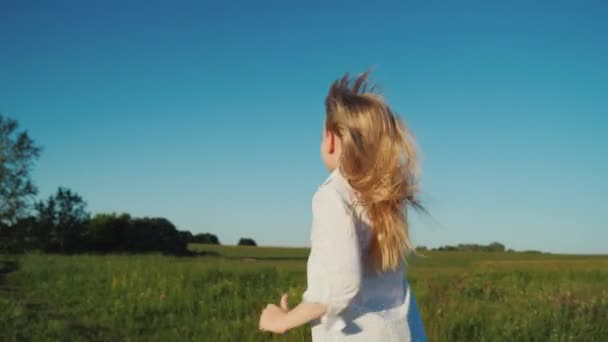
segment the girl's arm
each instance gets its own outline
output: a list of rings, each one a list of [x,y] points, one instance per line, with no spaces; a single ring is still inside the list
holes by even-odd
[[[302,302],[290,311],[273,304],[269,304],[263,312],[260,321],[260,329],[281,334],[289,330],[305,324],[312,320],[322,317],[326,312],[326,307],[324,304],[316,303],[310,303]]]
[[[304,324],[315,319],[320,319],[327,329],[334,330],[342,330],[346,325],[340,314],[352,301],[358,292],[361,284],[362,270],[360,251],[352,214],[337,191],[333,187],[325,186],[320,188],[313,198],[313,222],[311,238],[311,250],[308,263],[309,271],[308,287],[303,295],[303,302],[287,313],[275,304],[269,304],[260,318],[260,329],[278,332],[284,331]]]
[[[303,302],[324,304],[327,310],[320,318],[326,329],[337,331],[341,330],[346,326],[341,314],[351,303],[359,291],[362,280],[362,265],[358,235],[356,231],[354,217],[355,213],[347,205],[344,199],[334,186],[324,186],[319,189],[313,199],[313,220],[311,242],[311,253],[308,264],[310,271],[307,288],[303,295]]]

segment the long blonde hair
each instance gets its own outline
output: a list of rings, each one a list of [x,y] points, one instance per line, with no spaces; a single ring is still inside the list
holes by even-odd
[[[325,100],[326,112],[325,128],[340,137],[342,150],[339,165],[340,171],[358,193],[358,199],[369,219],[373,232],[369,253],[370,260],[377,271],[394,270],[404,261],[408,253],[414,249],[409,236],[407,217],[407,204],[419,209],[424,209],[420,203],[417,195],[419,191],[418,179],[419,169],[414,137],[403,120],[396,116],[380,95],[374,92],[375,87],[368,85],[369,70],[358,77],[351,80],[348,74],[333,83]]]

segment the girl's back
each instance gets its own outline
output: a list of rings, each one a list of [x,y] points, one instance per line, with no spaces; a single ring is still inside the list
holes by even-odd
[[[323,282],[337,284],[344,282],[356,284],[359,276],[358,290],[346,308],[336,317],[329,316],[311,322],[313,341],[407,341],[409,336],[414,341],[424,341],[425,338],[417,308],[411,299],[412,295],[405,274],[406,268],[404,262],[395,270],[377,273],[370,264],[365,262],[373,235],[373,231],[362,207],[356,204],[355,192],[337,168],[319,189],[314,199],[313,206],[324,206],[328,211],[332,211],[336,221],[352,220],[352,232],[356,238],[358,251],[354,251],[339,241],[335,241],[324,253],[320,250],[312,251],[308,261],[308,272],[309,286],[303,297],[306,302],[321,299],[321,289],[316,288],[315,284]],[[334,271],[326,266],[334,260],[346,258],[345,257],[356,258],[360,260],[356,269]],[[331,238],[331,232],[323,231],[323,225],[313,224],[311,235],[312,244],[318,244],[319,240]],[[327,192],[334,193],[341,203],[323,200]],[[339,287],[334,287],[334,294],[342,294]]]

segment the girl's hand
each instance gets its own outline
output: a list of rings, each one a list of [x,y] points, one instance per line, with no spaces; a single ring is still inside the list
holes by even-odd
[[[285,317],[289,311],[289,308],[287,298],[287,294],[283,294],[280,301],[280,307],[274,304],[268,304],[262,313],[260,318],[259,325],[260,330],[265,331],[269,331],[275,333],[283,334],[288,330],[285,326],[284,321]]]
[[[259,325],[260,330],[265,331],[269,331],[275,333],[282,334],[286,332],[287,330],[284,324],[284,320],[287,314],[287,313],[275,304],[268,304],[262,313],[260,318]]]

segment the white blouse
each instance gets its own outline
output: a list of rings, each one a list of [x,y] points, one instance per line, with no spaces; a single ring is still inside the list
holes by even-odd
[[[396,271],[374,274],[362,260],[369,247],[372,232],[365,215],[359,205],[353,205],[355,192],[337,167],[315,193],[312,204],[313,212],[313,220],[311,234],[311,249],[307,265],[307,288],[303,295],[303,301],[321,303],[327,306],[327,312],[318,320],[311,321],[312,337],[314,342],[329,341],[426,341],[422,322],[405,274],[406,268],[404,263]]]

